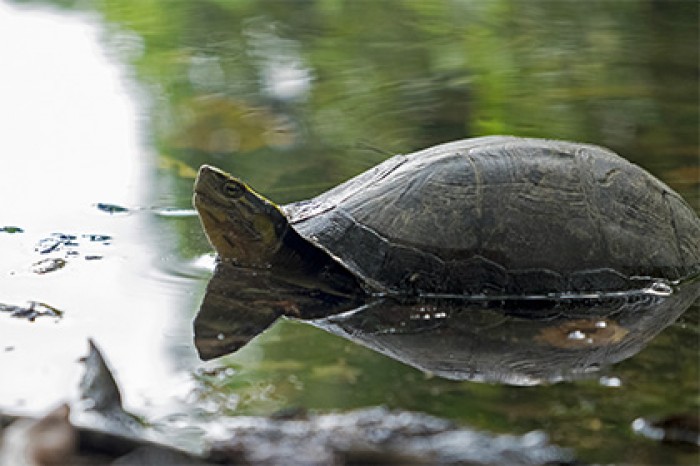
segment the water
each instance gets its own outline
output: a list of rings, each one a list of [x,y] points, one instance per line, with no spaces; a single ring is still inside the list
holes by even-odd
[[[605,145],[657,175],[698,209],[700,173],[698,166],[697,5],[693,2],[513,2],[501,0],[488,2],[149,2],[141,4],[62,2],[0,3],[0,127],[5,129],[0,140],[0,303],[18,305],[34,300],[63,311],[62,317],[38,317],[32,322],[0,313],[0,410],[37,413],[75,395],[89,336],[99,343],[122,388],[127,407],[159,425],[213,429],[222,414],[266,414],[291,405],[332,411],[379,404],[447,417],[489,431],[519,433],[541,428],[558,444],[574,448],[583,461],[639,463],[698,462],[697,450],[657,443],[634,432],[635,419],[698,411],[700,308],[695,304],[635,355],[578,381],[529,387],[447,380],[421,371],[321,329],[292,320],[280,320],[237,353],[202,364],[194,347],[192,323],[214,262],[189,201],[197,166],[209,162],[237,175],[279,203],[308,198],[398,152],[406,152],[453,139],[499,133],[578,140]],[[40,253],[54,234],[75,235],[74,243]],[[47,259],[64,260],[64,266],[39,275],[34,264]]]

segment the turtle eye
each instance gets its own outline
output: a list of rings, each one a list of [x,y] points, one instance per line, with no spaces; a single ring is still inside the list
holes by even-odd
[[[245,188],[239,183],[232,181],[227,181],[223,186],[223,190],[227,197],[236,199],[241,197],[245,192]]]

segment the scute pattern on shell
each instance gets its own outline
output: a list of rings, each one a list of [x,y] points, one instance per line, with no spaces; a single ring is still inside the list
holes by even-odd
[[[398,155],[311,200],[284,207],[294,230],[323,249],[377,290],[473,293],[579,291],[622,288],[629,277],[650,276],[675,280],[700,270],[700,219],[677,193],[642,169],[606,149],[597,146],[559,141],[493,136],[452,142],[407,155]]]

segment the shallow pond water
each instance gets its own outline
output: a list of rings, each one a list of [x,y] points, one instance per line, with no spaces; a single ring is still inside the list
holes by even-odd
[[[30,321],[0,312],[0,411],[37,413],[75,395],[89,336],[99,343],[121,386],[127,407],[164,429],[171,428],[196,445],[200,430],[215,431],[219,417],[240,414],[267,414],[292,406],[328,412],[378,404],[444,416],[487,431],[520,433],[539,428],[555,443],[572,448],[582,460],[610,463],[698,463],[697,448],[659,443],[636,434],[632,427],[636,418],[697,412],[700,389],[700,307],[696,303],[637,354],[581,380],[529,387],[450,380],[431,375],[298,320],[282,319],[237,353],[204,363],[197,356],[192,325],[213,267],[213,256],[189,202],[196,168],[203,163],[215,164],[242,177],[279,204],[313,196],[394,154],[464,137],[498,133],[577,140],[605,145],[644,167],[681,193],[697,211],[699,202],[697,48],[696,2],[517,2],[508,0],[436,2],[226,2],[0,2],[0,128],[0,300],[1,304],[23,306],[31,300],[62,312]]]

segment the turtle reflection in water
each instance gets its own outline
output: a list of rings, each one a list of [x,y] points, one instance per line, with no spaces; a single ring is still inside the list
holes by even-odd
[[[437,299],[453,301],[478,301],[544,298],[572,300],[640,293],[661,289],[671,292],[674,285],[700,272],[700,219],[678,194],[642,169],[601,147],[567,142],[492,136],[448,143],[408,155],[398,155],[315,198],[280,207],[265,199],[239,180],[213,167],[202,166],[195,184],[194,203],[207,236],[219,255],[218,276],[229,276],[228,283],[210,283],[208,295],[217,296],[215,309],[224,303],[223,295],[248,302],[230,310],[230,319],[237,319],[239,312],[247,316],[249,327],[261,331],[281,315],[310,319],[327,317],[365,305],[376,312],[401,315],[394,306],[379,301],[392,298],[407,303]],[[202,330],[201,313],[194,325]]]
[[[678,318],[700,295],[700,281],[679,287],[669,296],[642,292],[596,299],[582,298],[522,299],[515,297],[500,300],[434,299],[398,302],[392,298],[377,298],[366,304],[352,298],[344,299],[321,290],[291,283],[272,270],[253,270],[220,261],[209,284],[195,322],[195,343],[202,359],[210,359],[235,351],[260,333],[281,316],[296,318],[426,372],[449,379],[496,382],[520,385],[530,385],[578,378],[635,355],[660,332]]]

